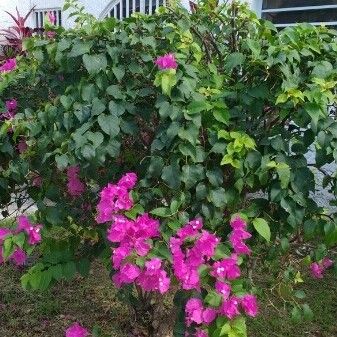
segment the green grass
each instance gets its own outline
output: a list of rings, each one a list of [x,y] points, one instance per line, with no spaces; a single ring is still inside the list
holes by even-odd
[[[130,327],[128,310],[117,300],[115,290],[110,281],[107,273],[101,265],[95,264],[88,279],[78,278],[74,281],[69,283],[63,282],[57,285],[52,289],[45,292],[25,292],[20,286],[20,276],[22,272],[11,266],[3,266],[0,270],[0,337],[53,337],[64,336],[64,331],[68,325],[77,320],[91,328],[96,324],[102,327],[104,332],[114,337],[128,337],[127,331]],[[282,308],[282,304],[278,297],[269,297],[273,306],[264,295],[260,303],[261,315],[256,319],[248,321],[249,337],[337,337],[337,279],[330,271],[323,280],[314,280],[309,277],[305,278],[305,290],[307,294],[307,300],[316,315],[313,321],[296,324],[292,322],[288,311]],[[261,274],[257,285],[262,287],[266,286],[266,278]]]
[[[87,279],[79,277],[71,282],[62,282],[46,292],[27,292],[22,289],[20,283],[20,277],[24,271],[10,265],[0,266],[0,337],[53,337],[64,336],[64,331],[73,321],[78,321],[91,328],[95,325],[100,326],[106,334],[112,337],[128,337],[130,329],[129,313],[126,307],[116,299],[116,291],[109,279],[107,271],[99,264],[95,263]],[[248,320],[248,327],[249,337],[337,337],[337,278],[330,270],[323,280],[316,280],[304,274],[305,283],[298,286],[308,294],[305,301],[309,304],[315,315],[314,320],[299,323],[295,323],[290,319],[289,308],[285,308],[279,296],[268,291],[272,283],[272,277],[267,267],[255,274],[254,280],[258,288],[262,289],[262,295],[259,299],[260,303],[260,315],[255,319]],[[11,220],[0,220],[0,226],[8,227],[12,224]]]

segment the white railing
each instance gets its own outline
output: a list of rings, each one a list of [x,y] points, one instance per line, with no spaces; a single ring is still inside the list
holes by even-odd
[[[34,10],[33,15],[33,17],[35,28],[44,28],[45,18],[49,11],[53,13],[55,18],[56,18],[56,25],[61,26],[62,26],[62,12],[60,8],[52,8],[48,9],[38,9]]]
[[[154,14],[156,9],[161,6],[165,6],[167,0],[118,0],[113,2],[106,8],[101,17],[113,17],[120,20],[126,18],[130,17],[132,13],[136,13],[137,12],[145,14]]]

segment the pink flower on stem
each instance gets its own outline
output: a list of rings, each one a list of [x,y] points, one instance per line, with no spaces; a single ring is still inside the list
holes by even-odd
[[[323,257],[322,264],[323,268],[326,269],[327,269],[333,266],[334,262],[334,261],[326,257],[324,259]]]
[[[104,187],[100,193],[100,200],[97,206],[98,214],[96,219],[97,223],[104,223],[113,220],[114,214],[122,210],[128,210],[132,208],[133,202],[129,195],[129,191],[136,184],[137,178],[136,174],[132,173],[128,173],[123,176],[117,184],[109,184],[105,187]]]
[[[192,323],[201,324],[203,323],[203,308],[202,299],[192,298],[187,301],[185,308],[187,326],[190,326]]]
[[[74,197],[82,195],[85,190],[85,186],[83,182],[79,179],[79,175],[80,169],[78,165],[74,166],[72,166],[68,167],[67,172],[68,183],[67,184],[68,192],[70,196]]]
[[[243,309],[247,315],[252,317],[256,317],[258,313],[258,306],[256,297],[253,295],[248,294],[248,295],[243,296],[240,300],[240,303]]]
[[[75,323],[72,325],[66,330],[65,335],[67,337],[85,337],[89,336],[89,331],[83,327],[78,323]]]
[[[229,296],[231,292],[231,286],[228,284],[220,281],[216,281],[215,286],[216,291],[225,299],[227,299]]]
[[[28,243],[31,245],[35,245],[41,242],[41,230],[43,226],[39,224],[38,224],[34,226],[29,220],[26,216],[19,216],[18,219],[18,226],[15,233],[19,233],[23,231],[27,233],[28,235]]]
[[[32,186],[40,188],[42,185],[42,177],[38,175],[37,175],[33,178],[32,182]]]
[[[217,316],[217,311],[215,309],[211,308],[205,308],[202,314],[203,322],[203,323],[208,324],[212,323],[215,319]]]
[[[10,72],[16,69],[17,63],[15,58],[13,58],[5,61],[1,67],[0,65],[0,73],[3,73]]]
[[[178,65],[175,58],[174,54],[170,53],[169,53],[162,56],[158,57],[155,62],[159,69],[163,70],[168,69],[177,69]]]
[[[9,111],[15,111],[17,108],[18,104],[16,99],[12,99],[5,102],[6,106],[6,109]]]
[[[225,316],[230,320],[234,318],[240,314],[239,309],[239,300],[237,297],[233,296],[222,303],[220,310],[220,313]]]
[[[240,229],[238,230],[243,230],[247,228],[247,224],[243,219],[238,216],[236,216],[230,222],[230,226],[234,229],[232,230]]]
[[[158,258],[154,258],[144,264],[146,268],[142,273],[137,280],[138,285],[145,291],[159,291],[162,295],[169,290],[170,284],[170,279],[167,275],[166,271],[162,269],[162,261]]]
[[[239,278],[241,273],[240,274],[240,269],[238,265],[237,264],[237,259],[236,255],[233,254],[231,257],[215,262],[212,267],[211,275],[219,279],[224,279],[233,280]]]
[[[17,145],[18,152],[21,154],[25,152],[28,148],[28,144],[27,144],[25,139],[23,139],[25,138],[21,139]]]
[[[48,16],[49,22],[53,25],[57,24],[56,23],[56,17],[54,13],[55,12],[50,11],[48,12]]]
[[[27,258],[26,254],[21,248],[17,248],[11,256],[10,259],[12,261],[18,266],[23,266],[25,263]]]
[[[323,275],[324,269],[319,263],[315,262],[310,265],[311,274],[314,278],[321,279],[323,278]]]
[[[124,284],[130,284],[135,281],[140,274],[141,272],[140,268],[135,265],[131,263],[127,263],[121,267],[119,271],[113,276],[113,280],[116,285],[116,286],[120,287]]]
[[[195,336],[196,337],[208,337],[208,333],[206,331],[202,330],[197,330]]]
[[[0,228],[0,243],[1,245],[6,238],[7,237],[12,234],[12,231],[10,229],[4,228]]]
[[[47,30],[46,35],[48,39],[52,39],[55,38],[56,34],[56,32],[52,31],[48,31]]]

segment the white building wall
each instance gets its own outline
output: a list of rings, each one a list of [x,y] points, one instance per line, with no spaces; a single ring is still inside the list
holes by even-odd
[[[20,13],[23,17],[33,6],[36,6],[36,9],[46,9],[62,8],[63,6],[64,0],[0,0],[0,28],[6,28],[12,24],[12,22],[8,15],[4,11],[6,10],[14,14],[16,6],[18,8]],[[112,1],[110,0],[79,0],[85,7],[86,11],[94,15],[99,18],[106,8]],[[259,12],[261,10],[261,6],[262,0],[244,0],[247,2],[255,9]],[[73,20],[67,18],[67,13],[63,13],[63,26],[67,28],[71,27],[73,23]],[[35,26],[34,18],[32,15],[27,23],[28,26],[33,27]],[[181,0],[182,4],[187,8],[189,8],[189,0]]]

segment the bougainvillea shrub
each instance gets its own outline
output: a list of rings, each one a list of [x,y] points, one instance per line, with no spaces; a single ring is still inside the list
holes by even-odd
[[[302,259],[310,273],[319,280],[333,263],[327,250],[337,244],[337,229],[335,209],[336,177],[328,173],[324,166],[335,161],[336,123],[333,110],[326,108],[335,101],[337,47],[334,30],[304,24],[279,31],[270,23],[259,19],[240,3],[217,6],[209,2],[197,4],[192,14],[178,6],[159,9],[157,15],[147,16],[136,14],[121,22],[113,18],[97,21],[72,1],[78,26],[70,31],[47,23],[48,34],[25,40],[25,55],[1,63],[0,94],[0,201],[4,216],[9,216],[13,201],[20,208],[23,198],[28,198],[38,207],[30,223],[43,223],[38,254],[32,254],[35,263],[22,277],[23,286],[29,289],[45,289],[61,279],[72,280],[77,273],[86,276],[94,259],[102,259],[111,273],[111,279],[120,290],[120,296],[132,306],[139,323],[145,325],[149,335],[161,335],[153,321],[164,296],[168,295],[176,307],[174,336],[246,336],[245,317],[258,315],[258,302],[253,282],[254,267],[256,260],[276,264],[284,278],[277,281],[295,318],[312,314],[301,294],[293,286],[303,281],[300,271],[284,262],[292,248],[304,240],[312,240],[314,244]],[[24,262],[23,254],[32,255],[30,231],[11,234],[4,229],[0,239],[5,251],[5,261]],[[331,196],[331,205],[320,206],[315,197],[316,190],[324,187]],[[68,336],[87,335],[84,321],[68,328]],[[314,150],[315,157],[307,155]],[[321,179],[314,177],[319,171]]]

